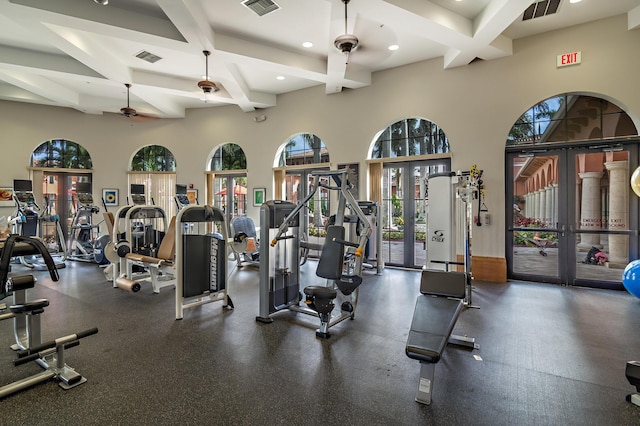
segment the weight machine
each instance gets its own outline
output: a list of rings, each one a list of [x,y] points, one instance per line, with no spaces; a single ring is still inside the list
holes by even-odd
[[[371,233],[371,224],[349,190],[348,169],[333,171],[313,171],[314,185],[308,196],[299,204],[275,200],[268,201],[261,206],[260,286],[259,313],[255,320],[265,323],[272,322],[271,314],[285,309],[319,317],[321,326],[316,331],[316,336],[323,338],[330,337],[329,328],[345,320],[354,318],[359,287],[362,282],[362,272],[365,248]],[[316,275],[327,280],[326,285],[312,285],[304,287],[301,293],[300,266],[300,246],[308,243],[300,241],[300,214],[320,187],[339,192],[338,208],[332,225],[328,226],[317,269]],[[359,235],[355,241],[348,241],[345,230],[345,214],[347,206],[363,225]],[[339,296],[340,313],[333,316],[334,300]]]
[[[176,320],[183,318],[184,310],[191,308],[218,301],[222,301],[222,308],[234,309],[234,305],[227,291],[227,259],[230,253],[230,241],[227,234],[227,223],[223,212],[216,207],[205,205],[189,205],[180,210],[176,218],[176,273],[175,310]]]
[[[483,202],[484,190],[482,178],[483,170],[478,169],[474,163],[470,171],[447,172],[433,174],[428,177],[428,211],[426,245],[427,249],[427,262],[425,269],[451,271],[450,266],[462,266],[467,276],[467,282],[464,301],[465,307],[478,308],[472,304],[471,267],[471,245],[472,223],[482,227],[482,221],[488,222],[488,214]],[[458,259],[457,250],[457,244],[461,240],[464,247],[462,262]],[[478,204],[478,214],[476,220],[473,220],[473,203],[476,199]]]
[[[150,278],[154,288],[154,292],[158,293],[161,287],[173,284],[172,278],[169,274],[160,279],[159,270],[152,267],[146,262],[141,261],[130,255],[138,255],[156,259],[163,239],[169,229],[165,212],[162,208],[150,205],[128,205],[120,208],[115,214],[113,231],[107,254],[114,265],[111,272],[114,287],[118,287],[129,291],[136,292],[140,290],[140,280]]]

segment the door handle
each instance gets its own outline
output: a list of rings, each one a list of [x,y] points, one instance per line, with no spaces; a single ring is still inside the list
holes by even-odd
[[[565,235],[566,228],[564,224],[560,227],[560,234],[563,238]]]

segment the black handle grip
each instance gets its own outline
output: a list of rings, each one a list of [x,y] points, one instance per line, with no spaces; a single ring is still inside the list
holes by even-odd
[[[16,353],[18,358],[23,358],[31,355],[36,354],[36,355],[43,350],[55,347],[59,344],[65,344],[70,341],[76,340],[98,333],[98,329],[95,327],[90,329],[66,336],[64,336],[55,340],[48,341],[36,346],[21,350]]]
[[[40,358],[42,354],[38,353],[34,353],[28,356],[23,357],[15,360],[13,361],[13,365],[17,367],[18,366],[22,365]],[[64,347],[65,350],[79,345],[79,341],[78,340],[74,340],[65,344]]]

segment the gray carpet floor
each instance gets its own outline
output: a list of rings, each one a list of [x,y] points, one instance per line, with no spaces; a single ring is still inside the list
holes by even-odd
[[[463,310],[454,333],[475,337],[481,348],[476,351],[450,346],[436,367],[432,404],[427,406],[414,402],[419,380],[419,363],[405,356],[405,345],[419,283],[420,272],[387,268],[381,276],[367,275],[361,287],[355,318],[331,327],[332,337],[326,341],[316,337],[317,318],[287,311],[276,313],[272,324],[258,323],[258,270],[249,266],[232,271],[227,285],[236,309],[226,311],[219,302],[185,311],[184,320],[174,320],[174,290],[171,286],[154,295],[149,284],[136,294],[112,288],[97,265],[69,261],[58,282],[52,282],[44,272],[35,272],[40,280],[29,296],[49,298],[51,304],[43,315],[43,338],[49,339],[97,326],[100,333],[82,340],[79,346],[66,351],[66,362],[89,380],[85,384],[65,392],[52,380],[0,400],[1,424],[58,425],[171,425],[180,424],[269,425],[284,424],[319,425],[640,425],[640,408],[625,401],[625,396],[634,391],[624,376],[626,361],[640,358],[640,300],[621,292],[518,282],[502,284],[474,282],[473,303],[481,308]],[[0,351],[0,385],[39,372],[37,364],[12,367],[12,320],[0,321],[0,335],[6,349]],[[314,284],[313,262],[308,262],[303,272],[305,283]],[[25,272],[16,265],[14,274]]]

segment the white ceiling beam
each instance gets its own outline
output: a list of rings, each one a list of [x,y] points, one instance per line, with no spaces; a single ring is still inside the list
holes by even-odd
[[[11,70],[0,70],[0,78],[4,81],[44,98],[52,100],[61,105],[74,108],[80,110],[80,99],[78,93],[69,89],[41,76],[30,74],[26,74],[17,70],[12,72]]]
[[[403,28],[444,45],[449,48],[444,57],[444,67],[449,68],[466,65],[476,57],[486,59],[507,56],[512,54],[512,44],[509,38],[499,35],[531,4],[531,0],[492,0],[474,22],[470,20],[424,0],[385,0],[392,7],[380,8],[383,12],[379,18],[391,16],[395,19],[403,21]]]
[[[640,6],[638,6],[633,9],[627,13],[628,25],[628,30],[632,30],[637,28],[640,27]]]
[[[215,43],[215,34],[206,18],[206,13],[198,2],[191,0],[156,0],[157,3],[189,45],[198,50],[213,50]]]
[[[118,2],[113,2],[107,7],[100,6],[91,1],[65,0],[46,1],[38,0],[11,0],[10,5],[7,0],[2,0],[2,3],[7,4],[7,10],[14,18],[20,16],[60,25],[68,25],[72,28],[95,32],[100,34],[114,36],[123,31],[135,33],[139,40],[163,39],[184,44],[184,38],[170,20],[118,8]]]

